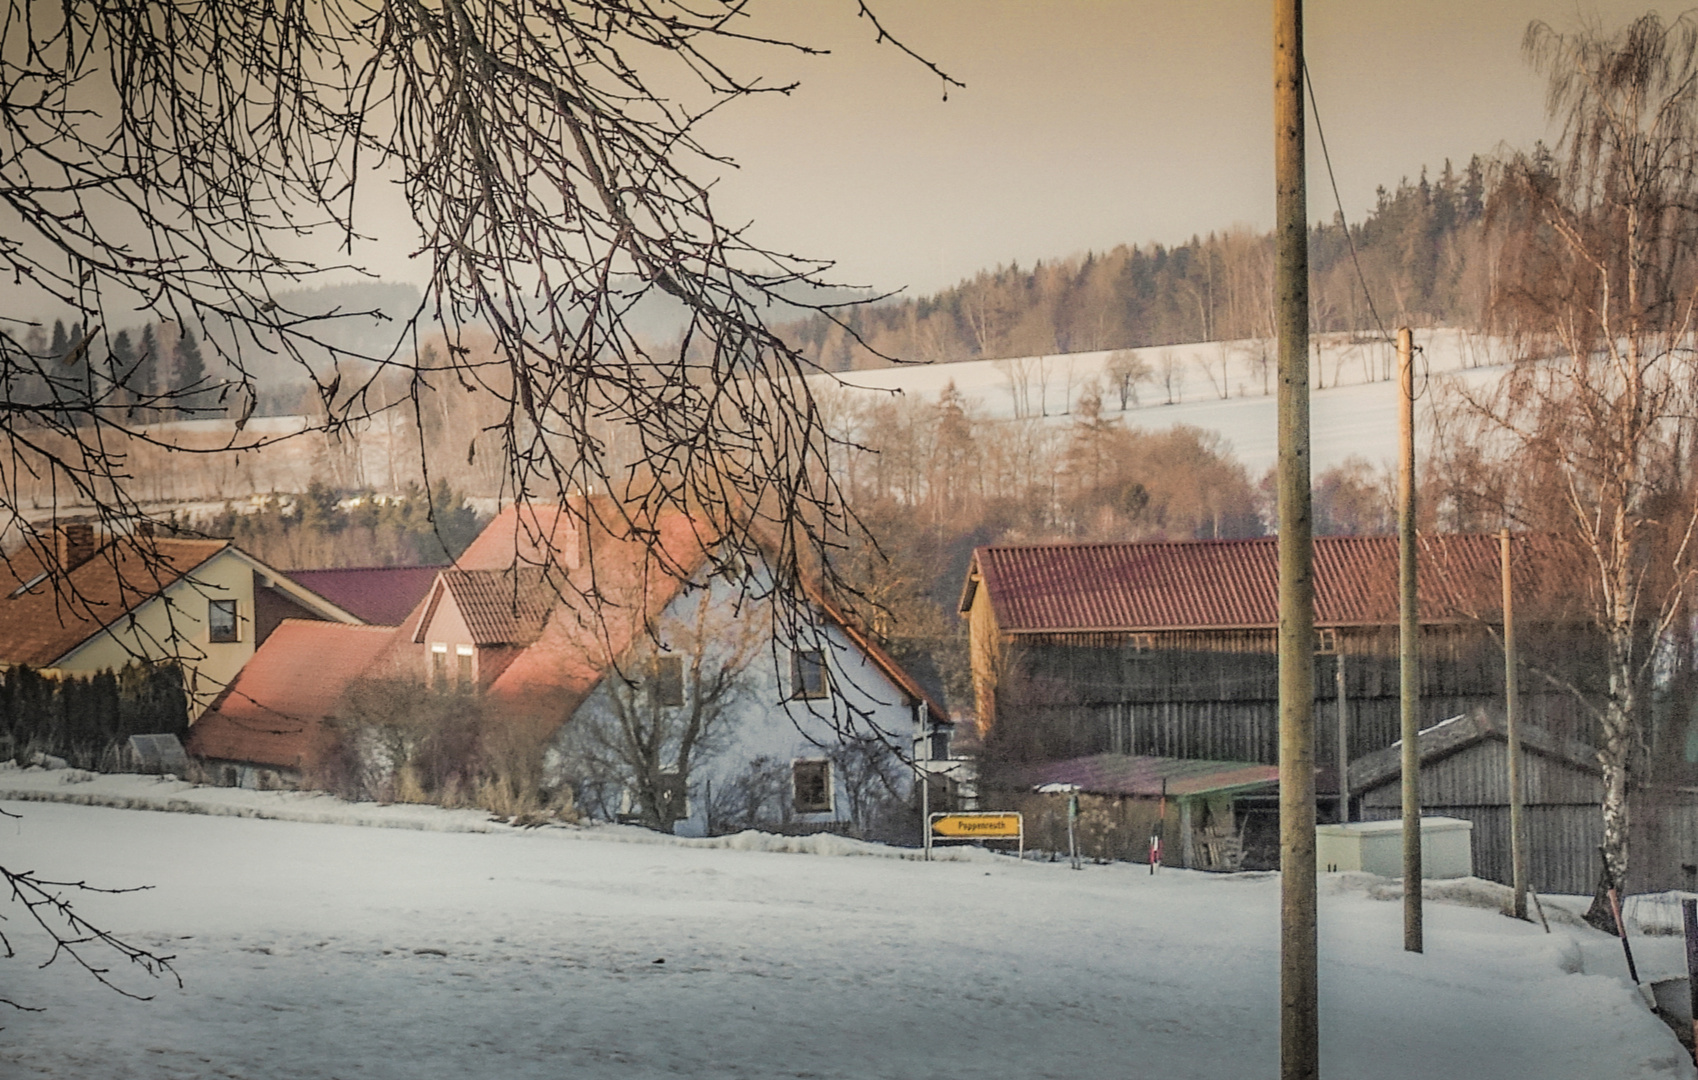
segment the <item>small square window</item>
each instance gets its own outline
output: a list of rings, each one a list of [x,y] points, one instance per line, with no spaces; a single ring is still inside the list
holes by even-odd
[[[240,640],[237,616],[237,601],[233,599],[209,600],[208,616],[209,640],[214,643],[232,643]]]
[[[1316,630],[1316,653],[1320,655],[1329,655],[1336,654],[1338,650],[1338,631],[1334,628],[1321,628]]]
[[[817,699],[826,697],[828,692],[828,680],[823,655],[820,650],[798,650],[792,654],[793,696],[799,699]]]
[[[823,758],[793,761],[793,809],[799,813],[822,813],[832,811],[831,772],[830,761]]]
[[[676,656],[654,657],[650,688],[654,704],[663,707],[675,707],[685,705],[683,658]]]

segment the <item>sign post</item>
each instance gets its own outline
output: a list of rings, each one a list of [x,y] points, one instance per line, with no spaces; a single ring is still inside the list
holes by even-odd
[[[1017,812],[974,812],[940,813],[929,814],[928,849],[933,839],[961,840],[980,839],[1016,839],[1019,844],[1019,855],[1023,859],[1023,815]]]

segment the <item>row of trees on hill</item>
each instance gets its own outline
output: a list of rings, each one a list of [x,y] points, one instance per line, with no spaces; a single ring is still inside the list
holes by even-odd
[[[829,371],[884,366],[883,356],[918,362],[960,361],[1274,336],[1272,235],[1237,227],[1175,246],[1120,245],[1108,251],[987,271],[933,296],[851,309],[839,324],[819,316],[786,328],[786,333]],[[1310,239],[1313,321],[1316,332],[1366,332],[1386,323],[1480,325],[1493,250],[1483,243],[1490,190],[1487,164],[1476,155],[1460,173],[1447,160],[1437,180],[1402,181],[1392,190],[1380,189],[1376,206],[1362,223],[1348,226],[1340,219],[1313,228]]]
[[[170,321],[145,324],[139,331],[117,330],[103,356],[91,348],[91,335],[79,321],[67,326],[62,319],[54,321],[50,335],[40,326],[31,326],[24,335],[23,347],[35,362],[7,386],[9,399],[30,405],[63,404],[68,414],[98,406],[108,416],[123,423],[222,415],[225,404],[211,378],[201,344],[192,330]]]
[[[233,538],[237,545],[267,564],[283,570],[370,566],[438,565],[452,560],[468,547],[487,522],[445,481],[439,481],[429,493],[414,483],[395,496],[368,491],[345,492],[315,481],[303,493],[273,493],[260,508],[244,513],[229,505],[200,528],[210,535]]]

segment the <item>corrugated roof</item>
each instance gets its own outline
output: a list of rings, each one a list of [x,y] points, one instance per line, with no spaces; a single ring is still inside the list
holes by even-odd
[[[134,543],[108,543],[58,583],[41,577],[45,567],[32,551],[15,551],[0,567],[0,664],[22,664],[47,668],[112,623],[152,599],[230,545],[228,540],[159,539]]]
[[[310,763],[322,721],[333,714],[349,684],[372,665],[398,633],[395,627],[349,625],[320,621],[291,619],[282,621],[207,712],[191,728],[186,749],[195,756],[299,769]]]
[[[288,571],[287,577],[372,625],[399,626],[429,590],[442,566],[409,566],[405,567],[362,567]]]
[[[1071,784],[1088,794],[1155,797],[1165,793],[1170,796],[1189,796],[1277,787],[1279,768],[1261,764],[1113,754],[1102,754],[1037,765],[1025,770],[1024,779],[1030,785]]]
[[[965,612],[979,586],[987,588],[1000,629],[1005,633],[1127,631],[1277,627],[1278,539],[1266,537],[1246,540],[1002,546],[977,548],[961,607]],[[1395,625],[1398,618],[1398,539],[1393,536],[1315,538],[1316,623],[1323,626]],[[1486,535],[1422,536],[1418,542],[1419,617],[1425,623],[1470,621],[1497,611],[1501,599],[1497,537]],[[1570,601],[1574,591],[1559,572],[1568,562],[1550,537],[1517,536],[1516,592],[1530,601]]]

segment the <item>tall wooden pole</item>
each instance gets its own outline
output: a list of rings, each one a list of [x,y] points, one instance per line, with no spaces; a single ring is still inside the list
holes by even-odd
[[[1318,992],[1315,829],[1314,614],[1312,570],[1311,471],[1308,362],[1309,310],[1301,0],[1275,0],[1276,225],[1279,437],[1278,458],[1280,806],[1282,908],[1281,965],[1281,1080],[1315,1080],[1318,1076]]]
[[[1505,664],[1505,706],[1507,733],[1508,777],[1512,863],[1513,917],[1527,920],[1525,850],[1521,772],[1520,740],[1517,721],[1518,705],[1518,665],[1514,626],[1510,531],[1506,528],[1500,532],[1500,551],[1503,615],[1503,641]]]
[[[1350,821],[1350,793],[1348,781],[1349,749],[1349,722],[1346,663],[1341,631],[1335,657],[1335,676],[1337,703],[1335,761],[1339,807],[1338,820],[1346,823]]]
[[[1400,442],[1399,481],[1401,759],[1404,904],[1404,946],[1407,952],[1423,952],[1421,817],[1419,790],[1419,633],[1417,595],[1416,501],[1414,431],[1414,385],[1412,332],[1405,326],[1397,331],[1401,397],[1399,413]]]

